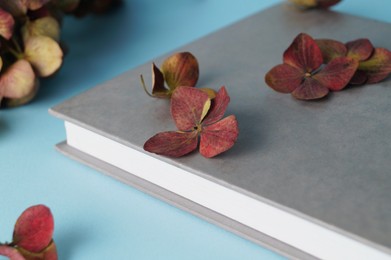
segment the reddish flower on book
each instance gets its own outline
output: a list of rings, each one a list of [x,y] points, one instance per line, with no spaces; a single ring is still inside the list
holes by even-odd
[[[55,244],[52,238],[54,227],[54,220],[49,208],[43,205],[37,205],[29,208],[24,211],[17,220],[14,228],[13,239],[12,243],[0,245],[0,255],[6,256],[13,260],[25,259],[44,260],[57,260],[57,253]]]
[[[164,60],[161,71],[153,62],[152,65],[152,93],[149,93],[147,89],[142,74],[141,79],[142,85],[147,94],[154,97],[165,98],[170,98],[176,88],[180,86],[194,87],[198,81],[199,73],[199,67],[198,62],[194,55],[189,52],[183,52],[179,53],[176,53]],[[165,81],[166,83],[168,87],[165,86]]]
[[[213,157],[231,148],[236,141],[239,133],[238,125],[235,116],[231,115],[222,119],[230,100],[225,87],[223,85],[217,93],[213,100],[202,90],[190,87],[180,87],[175,90],[171,98],[171,114],[178,129],[178,131],[161,132],[150,138],[144,145],[144,149],[150,152],[173,157],[179,157],[194,151],[200,142],[200,152],[203,156],[208,158]]]
[[[312,8],[328,8],[336,4],[342,1],[340,0],[288,0],[297,6],[301,8],[307,9]]]
[[[327,64],[323,66],[323,58],[321,50],[313,38],[307,34],[301,33],[295,38],[293,42],[283,54],[283,64],[277,65],[268,72],[265,77],[265,81],[270,87],[279,92],[286,93],[290,93],[296,98],[306,100],[318,99],[327,95],[330,91],[337,91],[343,89],[350,81],[358,67],[358,61],[352,58],[346,57],[338,57],[333,59]]]
[[[391,52],[384,48],[375,48],[372,44],[369,39],[358,39],[344,44],[338,41],[327,39],[320,39],[316,41],[322,52],[325,61],[330,61],[337,57],[344,57],[346,56],[357,60],[359,63],[358,69],[349,84],[360,85],[366,83],[376,83],[381,81],[388,77],[391,72]]]

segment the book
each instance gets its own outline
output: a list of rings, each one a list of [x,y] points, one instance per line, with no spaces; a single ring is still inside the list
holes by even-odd
[[[263,75],[274,66],[281,63],[283,53],[298,33],[305,32],[316,38],[333,38],[344,42],[360,38],[369,38],[376,47],[391,48],[391,43],[385,35],[391,35],[391,25],[331,11],[313,10],[304,13],[283,4],[277,5],[227,27],[154,60],[157,65],[174,52],[191,51],[200,63],[200,78],[197,86],[217,89],[224,84],[232,98],[227,113],[236,115],[241,135],[232,149],[212,159],[206,159],[197,152],[175,159],[149,153],[143,150],[143,143],[156,133],[176,129],[169,111],[169,100],[149,98],[142,89],[139,76],[143,73],[148,85],[151,81],[151,62],[138,67],[50,109],[53,115],[65,121],[66,141],[57,145],[59,151],[100,171],[255,242],[289,257],[303,259],[391,259],[391,133],[391,79],[376,84],[349,88],[318,101],[312,102],[299,101],[288,95],[275,92],[266,85]]]

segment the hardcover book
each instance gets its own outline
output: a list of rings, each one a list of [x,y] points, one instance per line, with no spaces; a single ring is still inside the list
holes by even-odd
[[[377,84],[346,88],[318,101],[299,101],[288,95],[275,92],[266,85],[263,77],[273,66],[281,63],[282,54],[298,33],[304,32],[316,38],[330,38],[345,42],[360,38],[369,38],[375,46],[391,49],[391,25],[331,11],[314,10],[302,12],[283,4],[268,9],[174,51],[189,51],[197,57],[200,67],[200,78],[196,86],[218,89],[224,84],[231,98],[227,113],[236,115],[240,131],[238,141],[232,149],[211,159],[204,158],[197,152],[175,159],[149,153],[143,150],[143,143],[156,133],[175,129],[167,100],[151,98],[145,94],[140,83],[140,74],[151,84],[151,62],[143,65],[52,108],[49,112],[65,121],[67,140],[57,145],[61,152],[102,172],[175,205],[257,243],[268,247],[289,257],[304,259],[391,259],[391,78]],[[172,52],[154,60],[158,67]]]

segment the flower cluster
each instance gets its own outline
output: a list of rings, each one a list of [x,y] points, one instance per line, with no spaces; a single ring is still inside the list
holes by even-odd
[[[194,88],[197,82],[199,75],[199,69],[198,62],[194,55],[188,52],[176,53],[164,60],[161,71],[153,62],[152,67],[152,93],[149,93],[146,88],[143,77],[141,79],[144,89],[149,96],[163,98],[171,98],[171,102],[170,107],[171,115],[179,131],[161,132],[150,138],[144,145],[144,150],[165,156],[178,157],[185,155],[195,150],[200,142],[200,152],[203,156],[208,158],[213,157],[231,148],[235,143],[239,133],[238,126],[235,116],[232,115],[222,119],[230,99],[224,86],[216,93],[213,89],[207,88]],[[167,82],[168,88],[165,85]]]
[[[266,74],[265,79],[266,83],[273,89],[279,92],[286,93],[291,93],[296,99],[309,100],[318,99],[326,96],[331,91],[338,91],[343,89],[349,84],[353,84],[376,83],[386,78],[391,72],[391,52],[383,48],[374,48],[368,39],[359,39],[345,44],[331,39],[323,39],[315,40],[307,34],[301,33],[295,38],[293,42],[283,54],[283,64],[278,65],[273,68]]]
[[[8,257],[11,260],[22,260],[26,259],[43,260],[58,260],[56,246],[52,238],[54,227],[54,220],[49,208],[43,205],[37,205],[29,208],[24,211],[17,220],[14,228],[13,239],[11,243],[0,244],[0,255]]]
[[[49,76],[56,72],[61,66],[63,58],[63,52],[60,42],[60,30],[61,20],[64,13],[68,13],[78,15],[82,15],[89,11],[101,12],[117,0],[13,0],[0,1],[0,105],[5,106],[15,106],[24,104],[31,100],[37,92],[39,83],[39,78]]]

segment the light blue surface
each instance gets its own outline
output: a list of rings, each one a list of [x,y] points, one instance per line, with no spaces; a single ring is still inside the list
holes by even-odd
[[[168,0],[164,1],[150,0],[127,0],[122,9],[107,16],[90,17],[83,20],[67,19],[64,26],[63,38],[70,47],[70,51],[61,70],[55,77],[45,80],[37,98],[30,104],[20,108],[0,111],[0,242],[11,239],[14,222],[22,211],[30,205],[45,204],[50,207],[54,215],[56,224],[54,238],[58,246],[60,259],[249,259],[282,259],[282,257],[222,229],[92,170],[61,155],[54,150],[54,145],[65,138],[63,123],[47,114],[48,109],[64,100],[164,53],[281,1],[275,0]],[[391,0],[344,0],[335,10],[384,21],[391,22]]]

